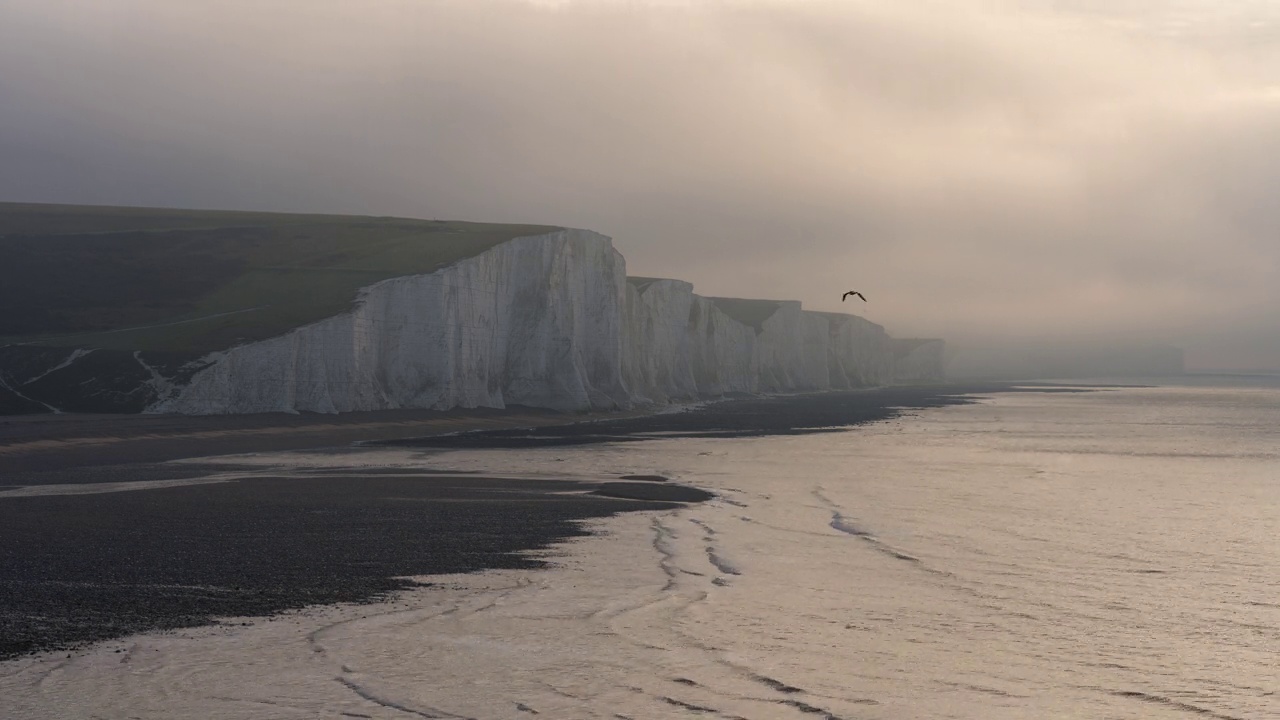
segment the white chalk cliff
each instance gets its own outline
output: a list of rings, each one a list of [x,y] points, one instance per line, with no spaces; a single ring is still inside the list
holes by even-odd
[[[945,344],[939,339],[899,339],[893,341],[894,353],[894,378],[900,382],[935,382],[943,379]]]
[[[340,412],[375,409],[531,406],[564,410],[608,409],[668,403],[736,393],[819,391],[885,384],[894,381],[895,354],[884,328],[854,316],[803,311],[799,302],[743,301],[698,297],[688,282],[626,277],[624,260],[606,236],[582,230],[563,230],[541,236],[518,238],[429,274],[394,278],[364,288],[352,310],[268,340],[244,345],[204,357],[206,366],[147,410],[195,414],[270,412]],[[941,350],[935,354],[917,353],[897,362],[914,378],[941,376]],[[743,303],[749,303],[755,319],[741,320]]]

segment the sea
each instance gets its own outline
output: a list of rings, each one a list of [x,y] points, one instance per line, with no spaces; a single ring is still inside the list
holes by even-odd
[[[716,492],[716,500],[666,511],[631,513],[589,522],[594,533],[539,552],[548,568],[420,578],[426,585],[379,604],[321,608],[107,643],[73,657],[46,655],[5,663],[2,672],[22,694],[0,700],[0,717],[195,718],[698,718],[824,720],[1107,718],[1280,718],[1280,383],[1264,378],[1208,378],[1144,386],[1050,387],[986,394],[969,404],[910,411],[892,419],[828,433],[732,439],[687,437],[576,447],[423,453],[397,449],[368,450],[360,462],[506,474],[595,477],[654,473]],[[332,456],[293,456],[295,462],[332,463]]]

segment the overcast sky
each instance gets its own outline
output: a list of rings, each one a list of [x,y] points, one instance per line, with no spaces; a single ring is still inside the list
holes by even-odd
[[[1280,367],[1280,9],[1268,0],[771,0],[710,2],[574,0],[0,0],[0,200],[363,213],[578,226],[612,235],[634,274],[680,277],[707,294],[800,299],[810,309],[842,311],[841,292],[858,288],[872,301],[856,310],[899,335],[938,335],[961,342],[1009,336],[1133,340],[1179,344],[1196,367]]]

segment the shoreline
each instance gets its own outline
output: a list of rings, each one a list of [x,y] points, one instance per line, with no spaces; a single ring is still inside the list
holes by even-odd
[[[507,477],[443,472],[421,453],[458,449],[522,449],[681,437],[741,437],[838,431],[922,408],[973,402],[974,393],[1009,389],[1001,385],[882,388],[864,391],[725,400],[680,412],[637,412],[571,416],[549,412],[392,413],[330,416],[176,418],[147,415],[132,423],[96,416],[37,423],[44,432],[13,433],[14,422],[0,428],[0,545],[10,550],[0,569],[0,659],[70,647],[150,631],[209,624],[228,616],[271,616],[297,607],[375,601],[411,586],[403,577],[507,568],[534,569],[542,565],[528,554],[585,533],[581,521],[636,510],[665,509],[711,497],[702,491],[673,483],[621,479],[622,471],[590,477]],[[91,494],[54,494],[56,487],[126,482]],[[380,453],[395,453],[401,460],[378,467],[368,459]],[[320,460],[311,468],[296,463],[307,448]],[[246,465],[247,456],[270,454]]]

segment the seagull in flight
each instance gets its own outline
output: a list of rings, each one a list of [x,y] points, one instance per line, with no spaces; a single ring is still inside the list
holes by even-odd
[[[856,296],[866,302],[866,299],[860,292],[851,290],[843,294],[842,298],[842,302],[846,301],[849,296],[852,295]]]

